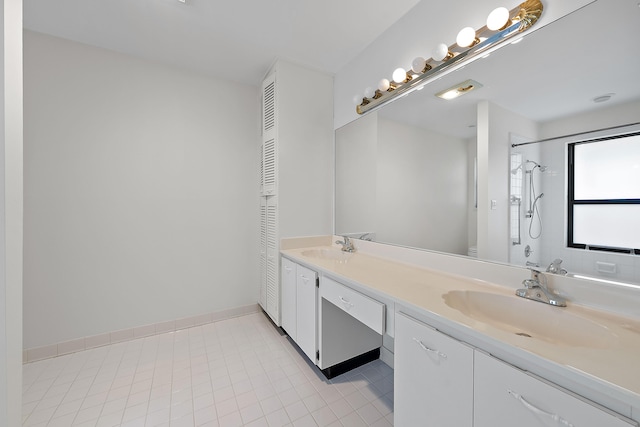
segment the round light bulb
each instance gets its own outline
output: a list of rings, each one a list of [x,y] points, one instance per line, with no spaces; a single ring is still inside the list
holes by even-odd
[[[356,105],[356,106],[361,104],[362,102],[362,97],[359,95],[354,95],[352,99],[353,104]]]
[[[422,73],[426,66],[426,60],[422,57],[416,57],[412,62],[412,71],[417,74]]]
[[[491,12],[488,17],[486,22],[488,30],[495,31],[500,30],[504,28],[507,24],[509,20],[510,16],[509,10],[504,7],[498,7]]]
[[[381,79],[378,85],[378,90],[381,92],[386,92],[390,87],[390,81],[387,79]]]
[[[447,57],[449,53],[447,45],[443,43],[439,43],[435,48],[432,53],[432,58],[437,61],[442,61]]]
[[[375,95],[375,90],[371,87],[367,87],[364,92],[364,96],[367,98],[373,98]]]
[[[398,68],[392,73],[392,78],[395,83],[403,83],[407,79],[407,75],[406,71],[402,68]]]
[[[459,32],[456,38],[456,43],[461,47],[467,47],[471,46],[474,42],[476,38],[476,34],[475,30],[471,27],[465,27]]]

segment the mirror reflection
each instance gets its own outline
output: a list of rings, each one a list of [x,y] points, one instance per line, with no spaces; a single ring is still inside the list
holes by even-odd
[[[640,65],[634,40],[640,39],[640,12],[636,3],[628,0],[607,4],[601,0],[528,35],[517,45],[504,47],[491,55],[428,85],[422,90],[366,115],[336,131],[336,207],[335,232],[377,241],[520,265],[533,265],[559,273],[565,272],[611,280],[640,283],[640,257],[632,250],[625,253],[568,246],[568,146],[576,141],[640,129],[636,125],[614,130],[609,128],[640,122],[640,87],[635,76]],[[480,81],[482,88],[451,101],[436,98],[433,94],[467,79]],[[618,145],[611,151],[621,152],[640,166],[639,153]],[[594,53],[603,51],[616,60],[606,61],[595,58]],[[630,174],[640,183],[640,171],[630,164]],[[640,230],[632,215],[625,227]],[[581,43],[567,45],[563,42],[569,34]],[[617,28],[625,28],[626,38],[616,37]],[[598,233],[607,235],[608,227],[602,226]],[[605,128],[609,130],[591,133],[586,132]],[[606,22],[598,18],[607,15]]]

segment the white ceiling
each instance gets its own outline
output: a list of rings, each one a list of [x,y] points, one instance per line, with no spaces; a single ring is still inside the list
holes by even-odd
[[[172,64],[228,80],[257,85],[277,58],[286,59],[306,66],[331,73],[338,71],[386,29],[419,2],[419,0],[395,0],[391,2],[380,0],[240,0],[229,1],[209,0],[186,0],[185,4],[177,0],[24,0],[24,28],[164,63]]]

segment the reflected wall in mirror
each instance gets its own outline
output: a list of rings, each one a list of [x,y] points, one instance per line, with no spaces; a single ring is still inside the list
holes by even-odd
[[[467,254],[470,241],[475,242],[475,227],[469,227],[468,220],[473,201],[469,196],[470,180],[474,172],[468,168],[473,161],[475,145],[462,138],[441,134],[416,126],[394,120],[373,113],[336,131],[336,200],[336,233],[341,234],[360,235],[366,233],[377,241],[388,242],[410,247],[424,248],[456,254]]]
[[[599,0],[525,37],[517,49],[508,46],[429,85],[425,88],[336,130],[336,234],[367,235],[375,241],[463,255],[476,245],[478,258],[524,266],[528,263],[540,266],[543,270],[557,258],[564,259],[562,267],[573,273],[640,284],[640,256],[588,251],[567,247],[566,139],[521,146],[511,151],[511,144],[640,122],[640,87],[635,76],[640,68],[640,56],[629,54],[636,51],[635,41],[640,39],[640,10],[635,2],[628,0],[612,3]],[[449,102],[434,97],[434,93],[468,78],[484,84],[483,88]],[[612,61],[594,61],[592,52],[607,51]],[[568,35],[581,42],[556,49]],[[594,98],[611,93],[615,94],[607,103],[595,103]],[[477,208],[474,203],[477,159]]]

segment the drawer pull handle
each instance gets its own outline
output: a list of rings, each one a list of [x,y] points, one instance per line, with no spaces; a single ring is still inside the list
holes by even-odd
[[[437,350],[432,349],[428,347],[420,340],[414,337],[413,340],[425,351],[436,355],[444,359],[447,359],[447,355]]]
[[[348,309],[354,306],[354,304],[349,301],[345,299],[341,296],[339,296],[339,298],[341,301],[346,307]]]
[[[286,267],[285,265],[285,269],[287,272],[291,272],[293,270],[289,267]]]
[[[509,394],[517,400],[526,408],[533,413],[539,415],[545,416],[556,422],[557,424],[568,427],[574,427],[574,425],[568,421],[556,414],[550,413],[539,408],[528,402],[524,397],[517,393],[511,390],[507,390]]]
[[[308,283],[309,279],[309,278],[303,275],[300,276],[301,278],[304,282],[304,283]]]

